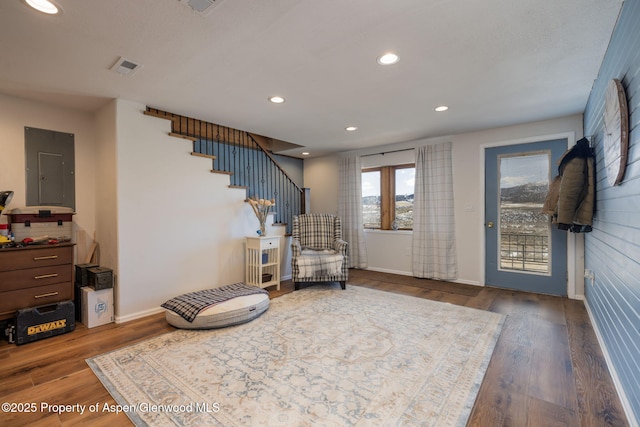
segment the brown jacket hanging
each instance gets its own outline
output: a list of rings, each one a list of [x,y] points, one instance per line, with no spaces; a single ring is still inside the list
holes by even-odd
[[[564,153],[559,162],[559,175],[553,180],[542,211],[552,216],[553,222],[561,229],[577,232],[587,232],[591,230],[595,205],[595,164],[593,154],[587,140],[583,138],[571,149]]]

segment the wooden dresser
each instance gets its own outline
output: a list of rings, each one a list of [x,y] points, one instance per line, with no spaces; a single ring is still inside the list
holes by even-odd
[[[0,249],[0,320],[12,318],[19,309],[44,305],[74,299],[73,284],[72,278],[74,265],[73,243],[41,246],[30,246],[23,248]]]

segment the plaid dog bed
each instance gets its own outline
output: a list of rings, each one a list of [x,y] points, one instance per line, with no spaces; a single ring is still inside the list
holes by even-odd
[[[203,310],[214,305],[237,297],[261,293],[268,294],[267,290],[254,286],[248,285],[242,282],[211,289],[193,292],[181,295],[171,299],[162,304],[161,307],[165,308],[174,312],[189,322],[193,322],[197,315]]]

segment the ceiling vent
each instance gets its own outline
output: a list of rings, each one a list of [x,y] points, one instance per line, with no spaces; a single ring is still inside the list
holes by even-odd
[[[222,2],[222,0],[178,0],[182,3],[187,5],[193,9],[194,11],[203,16],[207,16],[211,13],[215,6]]]
[[[122,75],[130,75],[134,74],[134,73],[143,66],[121,57],[116,62],[111,68],[111,70],[116,72]]]

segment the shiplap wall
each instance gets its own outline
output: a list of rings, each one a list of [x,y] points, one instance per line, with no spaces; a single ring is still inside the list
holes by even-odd
[[[594,272],[594,278],[585,280],[585,298],[596,327],[605,346],[623,392],[626,409],[637,422],[640,418],[640,24],[640,0],[625,0],[613,35],[598,76],[591,91],[584,115],[584,135],[590,135],[595,148],[597,165],[596,210],[593,231],[585,236],[585,268]],[[603,150],[603,124],[604,94],[609,81],[615,78],[621,80],[626,92],[629,114],[629,126],[630,130],[627,169],[621,185],[612,187],[607,182]]]

